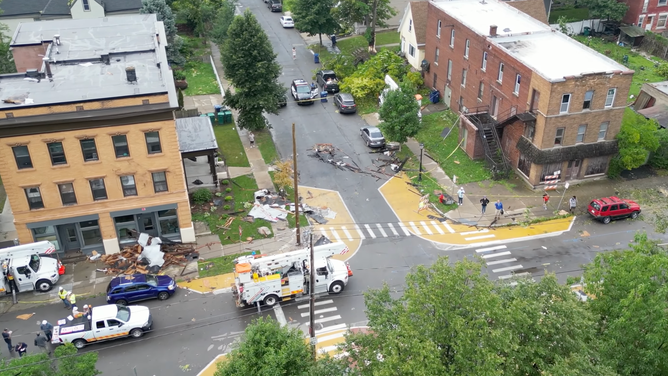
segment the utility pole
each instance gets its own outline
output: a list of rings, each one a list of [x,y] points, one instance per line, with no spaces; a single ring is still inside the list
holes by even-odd
[[[316,359],[317,353],[316,348],[317,340],[315,336],[315,313],[314,315],[315,307],[315,262],[314,258],[313,235],[311,232],[309,236],[310,258],[310,268],[309,270],[310,274],[309,291],[310,295],[309,320],[310,343],[312,348],[314,361]]]
[[[295,123],[292,123],[292,132],[293,154],[293,175],[294,183],[293,181],[294,191],[295,212],[296,232],[296,244],[299,245],[301,244],[301,237],[300,224],[299,209],[300,205],[298,187],[297,159],[296,136]]]

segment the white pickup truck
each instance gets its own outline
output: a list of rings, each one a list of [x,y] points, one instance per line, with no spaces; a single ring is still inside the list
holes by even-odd
[[[52,340],[53,344],[71,343],[78,349],[84,348],[87,344],[116,339],[129,336],[138,338],[151,329],[153,323],[149,308],[144,306],[124,306],[112,304],[92,308],[91,316],[74,318],[70,316],[58,321],[58,325],[54,327]]]

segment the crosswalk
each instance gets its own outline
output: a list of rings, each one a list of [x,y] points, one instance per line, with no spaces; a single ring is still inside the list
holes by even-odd
[[[326,300],[319,300],[314,303],[315,331],[316,335],[321,333],[347,328],[346,324],[333,324],[334,321],[341,320],[342,318],[338,313],[338,309],[334,304],[334,302],[331,298]],[[301,317],[306,323],[305,327],[308,328],[310,317],[309,308],[311,306],[307,303],[296,306],[299,312]]]
[[[488,269],[491,273],[498,274],[498,279],[502,280],[514,277],[528,276],[531,274],[527,272],[522,272],[516,273],[516,271],[524,269],[523,265],[519,264],[517,259],[513,257],[510,251],[508,251],[506,245],[500,245],[477,249],[476,252],[486,262]]]

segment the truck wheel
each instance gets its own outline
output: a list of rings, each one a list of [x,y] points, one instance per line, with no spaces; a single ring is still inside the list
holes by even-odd
[[[130,336],[132,336],[134,338],[138,338],[142,337],[144,333],[142,329],[138,328],[137,328],[130,330]]]
[[[333,294],[337,294],[341,293],[344,289],[344,286],[342,282],[338,281],[335,282],[334,281],[330,287],[330,293]]]
[[[611,218],[609,217],[605,217],[602,219],[602,223],[607,224],[609,224],[611,220]]]
[[[118,299],[117,301],[116,299],[116,304],[124,306],[127,306],[128,302],[124,299]]]
[[[48,280],[43,280],[45,279],[41,280],[38,280],[35,286],[35,289],[40,292],[46,292],[52,289],[52,283]]]
[[[277,302],[278,300],[276,296],[274,295],[270,295],[266,297],[265,296],[264,303],[265,305],[269,307],[270,307],[274,306]]]
[[[164,291],[162,292],[160,292],[157,297],[160,300],[165,300],[169,298],[169,293]]]
[[[631,219],[636,219],[638,217],[639,213],[637,211],[633,211],[635,212],[632,212],[631,217],[630,215]]]
[[[78,349],[82,349],[86,346],[87,342],[85,340],[81,339],[77,339],[72,342],[72,344]]]

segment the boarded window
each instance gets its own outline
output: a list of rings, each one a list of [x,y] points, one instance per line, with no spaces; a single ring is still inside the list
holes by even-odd
[[[532,162],[529,161],[523,153],[521,153],[519,157],[518,164],[518,169],[527,177],[529,177],[531,168]]]
[[[555,172],[560,171],[562,167],[562,162],[559,162],[555,163],[543,165],[540,180],[542,182],[548,180],[556,180],[554,179],[547,179],[544,177],[555,175]]]
[[[589,158],[585,175],[592,175],[601,174],[605,173],[607,168],[609,157],[607,156],[600,156],[602,157]]]

